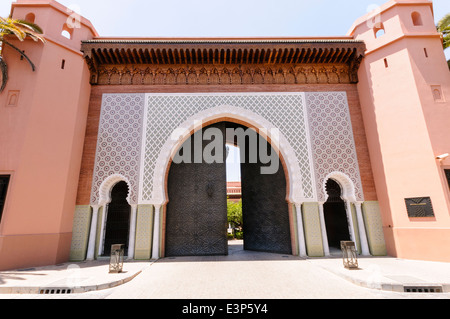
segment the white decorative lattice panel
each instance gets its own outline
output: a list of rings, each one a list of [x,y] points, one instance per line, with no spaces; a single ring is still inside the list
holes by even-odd
[[[209,109],[227,105],[250,111],[265,119],[279,129],[281,134],[285,137],[294,150],[302,176],[303,198],[313,200],[316,196],[314,178],[312,173],[311,156],[306,118],[306,110],[303,93],[247,93],[243,94],[235,93],[223,94],[218,93],[214,94],[147,94],[147,103],[145,133],[145,151],[143,159],[141,198],[142,202],[151,201],[153,189],[153,177],[158,157],[165,143],[170,137],[173,131],[179,127],[182,123],[196,114]]]
[[[348,106],[346,92],[314,92],[310,93],[229,93],[203,94],[105,94],[103,98],[99,129],[97,149],[91,196],[91,204],[98,204],[100,186],[107,178],[115,174],[123,175],[130,183],[130,202],[134,204],[152,201],[155,168],[164,145],[171,135],[181,124],[199,113],[218,107],[232,106],[252,113],[270,122],[286,139],[294,153],[295,163],[299,167],[304,201],[325,201],[324,180],[329,173],[338,172],[346,174],[353,182],[357,199],[363,201],[363,196],[360,176]]]
[[[131,188],[129,191],[130,204],[137,204],[138,198],[140,155],[143,114],[144,108],[145,94],[104,94],[102,104],[99,127],[96,156],[91,195],[91,204],[97,204],[99,200],[99,192],[102,182],[109,177],[115,174],[121,174],[129,180]]]
[[[362,185],[360,175],[350,116],[348,107],[347,96],[345,92],[315,92],[311,93],[306,93],[306,101],[308,112],[309,124],[312,147],[317,188],[318,201],[325,201],[326,196],[324,189],[325,178],[331,173],[338,172],[346,174],[351,180],[355,188],[355,193],[357,201],[363,201]]]

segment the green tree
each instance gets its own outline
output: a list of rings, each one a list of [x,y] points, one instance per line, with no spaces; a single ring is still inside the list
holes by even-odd
[[[27,21],[9,18],[0,17],[0,40],[1,48],[4,48],[5,45],[9,46],[19,53],[20,55],[28,61],[33,71],[35,71],[35,67],[31,60],[26,56],[24,52],[8,41],[10,35],[14,36],[21,41],[23,41],[28,37],[36,42],[40,41],[45,42],[45,40],[42,34],[42,29],[37,25],[33,23]],[[3,57],[2,52],[0,52],[0,69],[2,76],[2,80],[0,86],[0,94],[6,86],[8,79],[8,67],[6,62]]]
[[[450,13],[445,16],[438,22],[437,27],[438,32],[442,35],[443,41],[444,50],[450,47]],[[450,60],[447,61],[448,63],[450,69]]]
[[[242,201],[236,202],[229,200],[228,199],[227,204],[227,213],[228,223],[234,225],[234,227],[242,227],[243,222],[242,211]]]

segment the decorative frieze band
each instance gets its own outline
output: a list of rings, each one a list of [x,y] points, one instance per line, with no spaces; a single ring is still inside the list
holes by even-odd
[[[159,66],[155,65],[101,65],[91,79],[91,84],[106,85],[216,85],[289,84],[342,84],[355,83],[351,68],[346,64],[300,64],[298,65],[182,65]]]

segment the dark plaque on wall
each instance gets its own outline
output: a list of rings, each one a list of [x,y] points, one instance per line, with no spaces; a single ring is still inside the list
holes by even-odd
[[[433,206],[432,208],[431,198],[429,197],[421,197],[417,198],[409,198],[405,199],[408,215],[410,217],[434,217]]]

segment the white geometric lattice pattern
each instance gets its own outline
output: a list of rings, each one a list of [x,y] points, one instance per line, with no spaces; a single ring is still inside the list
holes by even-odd
[[[310,163],[310,154],[307,128],[306,123],[306,111],[303,100],[302,94],[279,94],[275,93],[253,94],[222,94],[218,93],[213,95],[204,94],[169,95],[171,94],[157,95],[149,94],[147,99],[146,142],[142,187],[141,192],[141,200],[146,201],[151,200],[153,188],[153,175],[157,159],[164,144],[170,136],[170,134],[186,120],[199,112],[212,108],[224,105],[228,105],[251,111],[266,119],[281,131],[279,132],[284,135],[294,150],[302,173],[302,178],[304,198],[312,200],[315,196],[312,169]]]
[[[271,93],[183,94],[104,94],[99,126],[96,158],[91,195],[91,204],[97,204],[99,200],[99,190],[103,181],[112,175],[119,174],[127,178],[130,184],[130,204],[138,204],[139,196],[142,201],[152,201],[154,171],[158,158],[164,145],[174,130],[188,119],[202,111],[223,106],[231,106],[249,111],[265,119],[278,128],[292,148],[300,171],[304,199],[314,201],[325,201],[324,187],[325,177],[334,171],[346,174],[354,183],[357,200],[363,201],[363,194],[346,93],[342,92],[313,92],[304,94],[300,93]],[[141,144],[145,144],[144,152],[141,163]]]
[[[91,204],[97,204],[99,199],[99,191],[101,183],[110,176],[116,174],[120,174],[126,177],[131,184],[130,195],[131,204],[137,204],[138,199],[139,174],[141,141],[143,114],[145,98],[145,94],[105,94],[103,97],[99,128],[97,145],[96,160],[94,169],[93,180],[91,195]]]
[[[352,181],[355,187],[355,193],[357,201],[363,201],[362,185],[360,175],[350,116],[348,106],[347,97],[345,92],[315,92],[313,93],[306,93],[306,105],[307,103],[310,132],[313,154],[314,168],[316,176],[317,193],[319,201],[324,201],[326,197],[324,191],[324,185],[326,176],[333,172],[340,172],[346,174]]]

